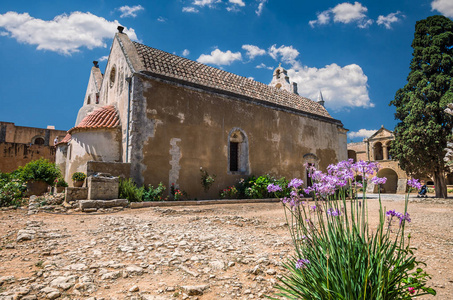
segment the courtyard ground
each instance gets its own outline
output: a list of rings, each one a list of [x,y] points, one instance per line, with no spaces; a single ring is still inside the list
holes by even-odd
[[[257,299],[276,291],[273,287],[285,270],[280,265],[291,254],[293,250],[285,222],[282,206],[278,203],[255,203],[246,204],[128,209],[114,213],[99,214],[73,213],[66,215],[40,212],[29,216],[26,209],[0,211],[0,299],[238,299]],[[432,275],[431,285],[438,293],[436,297],[426,296],[420,299],[453,299],[453,200],[423,199],[414,199],[409,205],[412,222],[408,224],[407,231],[412,237],[412,245],[418,248],[416,256],[427,263],[426,271]],[[402,197],[385,194],[383,204],[388,208],[403,212],[404,204]],[[369,208],[372,228],[377,224],[378,203],[376,195],[370,195]]]

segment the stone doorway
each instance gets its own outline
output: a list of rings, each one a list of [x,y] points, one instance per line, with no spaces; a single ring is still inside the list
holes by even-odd
[[[386,183],[385,184],[381,186],[381,192],[384,193],[396,193],[397,191],[398,181],[398,177],[397,173],[393,170],[388,168],[383,168],[385,169],[381,169],[378,173],[378,177],[386,177],[387,179]]]

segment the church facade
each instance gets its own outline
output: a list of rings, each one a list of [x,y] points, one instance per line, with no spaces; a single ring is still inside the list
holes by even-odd
[[[280,66],[274,71],[272,83],[268,85],[131,41],[119,28],[120,32],[115,35],[105,73],[101,73],[96,63],[92,68],[84,102],[78,114],[75,127],[69,130],[64,142],[58,144],[57,162],[64,171],[67,182],[75,171],[94,172],[93,161],[99,166],[110,164],[126,172],[139,185],[156,185],[162,182],[168,187],[172,185],[186,191],[190,198],[206,199],[218,197],[219,190],[236,183],[242,178],[267,174],[279,177],[284,176],[288,178],[299,177],[306,181],[307,171],[304,164],[308,163],[325,170],[328,165],[347,158],[347,131],[339,120],[332,118],[322,104],[297,95],[297,85],[290,82],[285,69]],[[215,176],[215,181],[209,191],[205,192],[201,183],[200,168]]]

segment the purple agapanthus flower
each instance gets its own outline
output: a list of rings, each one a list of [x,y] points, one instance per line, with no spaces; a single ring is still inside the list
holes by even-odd
[[[391,219],[393,217],[395,217],[399,219],[400,221],[400,226],[403,221],[411,222],[411,219],[409,213],[406,212],[405,214],[399,213],[401,212],[397,212],[394,210],[390,210],[386,212],[386,215]]]
[[[295,266],[297,269],[301,269],[306,268],[307,265],[311,263],[310,262],[308,259],[300,259],[296,262]]]
[[[387,180],[387,178],[385,177],[380,178],[376,176],[372,178],[371,181],[372,183],[380,185],[378,184],[385,184]]]
[[[330,208],[327,211],[327,213],[329,216],[336,217],[341,215],[341,213],[338,209]]]
[[[416,188],[417,190],[421,188],[422,186],[422,185],[419,181],[419,180],[414,178],[409,180],[408,179],[407,184],[411,187]]]
[[[303,181],[301,179],[295,178],[293,179],[292,179],[288,185],[288,188],[291,188],[292,187],[297,189],[298,188],[303,185]]]
[[[267,187],[268,192],[271,193],[279,191],[282,191],[282,188],[278,185],[273,184],[269,184]]]

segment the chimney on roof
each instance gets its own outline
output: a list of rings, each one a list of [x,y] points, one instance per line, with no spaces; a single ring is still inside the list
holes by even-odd
[[[98,61],[93,61],[93,63],[94,67],[99,68]]]
[[[118,26],[117,28],[119,33],[123,33],[124,27],[122,26]]]

